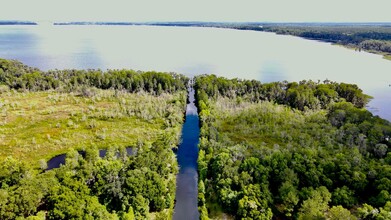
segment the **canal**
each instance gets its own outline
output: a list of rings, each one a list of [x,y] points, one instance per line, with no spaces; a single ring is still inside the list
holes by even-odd
[[[195,101],[195,93],[193,88],[189,85],[189,103],[187,104],[186,115],[186,119],[182,131],[182,141],[177,152],[177,158],[180,169],[177,177],[176,200],[175,210],[173,218],[175,220],[193,220],[199,219],[197,200],[198,196],[198,176],[197,169],[198,147],[200,130],[199,125],[199,119],[194,101]]]

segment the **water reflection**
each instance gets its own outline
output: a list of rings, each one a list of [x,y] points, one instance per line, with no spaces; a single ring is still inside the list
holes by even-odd
[[[200,131],[199,124],[199,120],[196,107],[194,103],[194,90],[189,88],[189,102],[187,106],[186,119],[182,129],[182,142],[179,147],[177,153],[177,158],[180,169],[177,176],[176,201],[173,219],[178,220],[188,219],[189,220],[195,220],[199,219],[197,200],[198,196],[198,188],[197,184],[198,180],[197,166],[199,135]]]

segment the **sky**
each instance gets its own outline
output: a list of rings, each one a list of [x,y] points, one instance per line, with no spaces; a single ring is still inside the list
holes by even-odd
[[[205,21],[260,22],[391,22],[391,0],[0,0],[2,10],[0,14],[0,20],[25,20],[41,22],[66,21],[127,21],[131,22],[150,21]]]

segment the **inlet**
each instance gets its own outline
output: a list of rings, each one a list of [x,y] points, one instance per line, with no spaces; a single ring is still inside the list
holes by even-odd
[[[195,105],[195,92],[191,82],[188,89],[188,98],[189,102],[187,105],[185,122],[182,129],[182,141],[177,152],[177,158],[180,169],[177,178],[176,197],[176,201],[173,219],[176,220],[199,220],[198,203],[198,175],[197,170],[198,148],[200,130],[199,125],[199,119],[196,106]]]

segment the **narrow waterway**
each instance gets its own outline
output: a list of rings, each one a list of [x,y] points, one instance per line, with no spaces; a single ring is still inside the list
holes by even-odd
[[[186,119],[182,131],[182,142],[179,147],[177,153],[177,158],[180,169],[177,178],[176,199],[175,212],[173,218],[175,220],[195,220],[199,219],[198,206],[197,207],[198,189],[197,185],[198,181],[197,167],[198,149],[199,135],[200,131],[199,124],[199,120],[196,107],[195,105],[194,90],[190,85],[189,90],[189,103],[187,104],[186,115]]]

